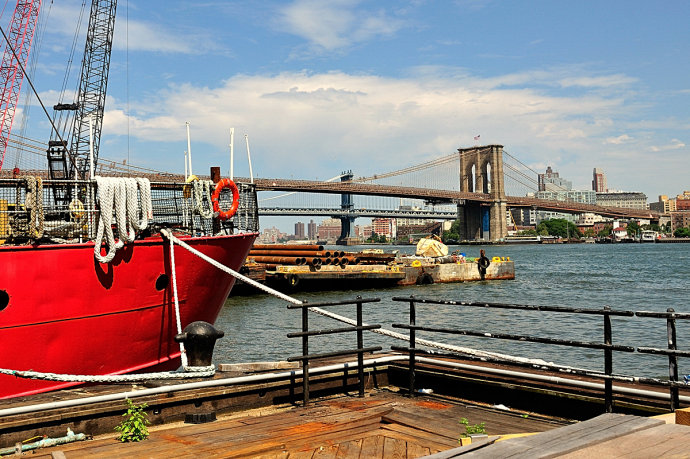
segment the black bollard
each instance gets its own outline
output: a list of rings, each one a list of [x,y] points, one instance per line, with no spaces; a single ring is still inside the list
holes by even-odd
[[[186,326],[183,332],[175,336],[175,341],[179,343],[184,343],[189,366],[197,367],[203,367],[210,366],[212,362],[213,351],[216,340],[224,336],[224,332],[216,329],[209,323],[202,321],[195,321]]]

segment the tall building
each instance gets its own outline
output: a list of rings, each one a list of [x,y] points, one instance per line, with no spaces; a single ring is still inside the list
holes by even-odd
[[[317,238],[317,227],[316,223],[312,220],[311,219],[307,226],[307,236],[309,240],[316,240]]]
[[[608,192],[606,177],[602,169],[594,168],[593,173],[592,190],[599,193]]]
[[[296,239],[304,239],[305,235],[305,226],[303,222],[299,222],[295,223],[295,235]]]
[[[607,207],[634,208],[633,209],[648,209],[647,196],[641,192],[596,192],[596,204],[600,206]]]
[[[558,172],[554,172],[550,166],[548,166],[544,174],[538,174],[538,191],[564,191],[572,189],[572,182],[564,179],[560,177]]]

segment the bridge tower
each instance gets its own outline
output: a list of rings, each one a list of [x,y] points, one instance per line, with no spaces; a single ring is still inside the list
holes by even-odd
[[[355,242],[352,237],[355,231],[354,226],[355,217],[349,216],[340,216],[341,224],[341,234],[337,241],[337,245],[350,245]],[[344,211],[351,212],[354,208],[354,206],[352,194],[341,194],[341,209]],[[341,182],[351,182],[354,176],[351,170],[349,171],[342,172],[341,177]]]
[[[503,162],[503,145],[489,145],[462,149],[458,149],[460,168],[460,191],[489,194],[491,198],[491,203],[469,202],[458,206],[458,218],[461,223],[461,238],[465,240],[478,240],[497,241],[507,237],[506,211],[507,207],[504,185]]]

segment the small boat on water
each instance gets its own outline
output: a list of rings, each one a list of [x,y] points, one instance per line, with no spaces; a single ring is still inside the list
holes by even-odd
[[[642,230],[640,238],[640,242],[644,243],[651,242],[656,242],[659,237],[658,232],[651,230]]]

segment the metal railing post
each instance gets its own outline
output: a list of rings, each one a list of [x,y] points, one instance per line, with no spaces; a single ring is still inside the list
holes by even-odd
[[[410,346],[409,357],[409,396],[414,398],[415,392],[414,388],[415,384],[416,349],[415,351],[416,337],[416,331],[414,327],[416,326],[416,310],[414,298],[412,295],[410,298],[410,341],[409,348]]]
[[[672,351],[677,351],[677,340],[676,333],[675,316],[672,314],[676,311],[672,308],[668,308],[667,311],[669,315],[667,318],[667,327],[668,349]],[[678,356],[674,353],[669,353],[669,378],[673,383],[678,382]],[[679,406],[679,388],[675,385],[670,385],[670,395],[671,411],[675,411]]]
[[[309,401],[309,359],[306,358],[309,354],[308,340],[309,336],[306,332],[308,332],[308,308],[302,308],[302,330],[305,334],[302,337],[302,353],[305,358],[302,359],[303,381],[303,406],[307,405]]]
[[[606,413],[613,413],[613,382],[612,378],[613,370],[613,352],[611,348],[606,348],[604,351],[605,363],[605,372],[606,378],[604,382],[605,388],[605,409]],[[608,346],[612,346],[612,332],[611,315],[604,313],[604,344]],[[609,311],[612,309],[608,306],[604,306],[604,311]]]
[[[363,325],[362,300],[362,296],[357,296],[356,299],[358,300],[356,304],[357,306],[357,328],[358,326],[357,335],[357,348],[360,349],[357,355],[358,361],[359,394],[360,398],[364,396],[364,371],[363,367],[364,363],[364,352],[360,350],[364,348],[363,347],[363,331],[360,327]]]

